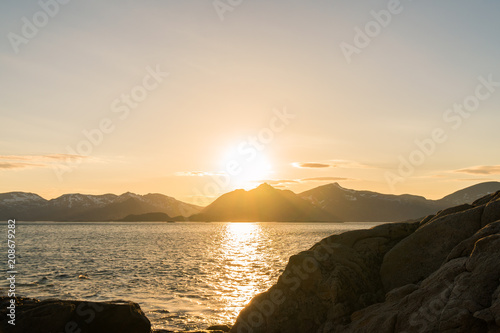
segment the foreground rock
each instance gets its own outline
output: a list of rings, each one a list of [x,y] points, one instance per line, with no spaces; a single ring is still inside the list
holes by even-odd
[[[152,333],[226,333],[230,331],[231,327],[227,325],[215,325],[209,327],[205,330],[201,330],[181,331],[173,331],[160,329],[158,330],[153,330]]]
[[[230,331],[231,327],[227,325],[216,325],[209,327],[205,330],[181,331],[160,330],[151,330],[151,324],[137,303],[120,301],[104,302],[73,301],[54,299],[41,301],[37,299],[19,297],[15,298],[15,325],[8,324],[9,318],[11,299],[5,296],[0,296],[0,333],[226,333]]]
[[[42,301],[26,298],[16,298],[15,326],[9,324],[7,314],[10,298],[0,296],[0,332],[18,333],[46,333],[50,332],[93,333],[150,333],[152,325],[141,310],[138,304],[130,302],[98,302],[49,300]]]
[[[463,205],[444,210],[419,222],[388,224],[378,226],[369,230],[358,230],[328,237],[306,251],[292,257],[277,283],[266,292],[255,297],[240,314],[231,332],[264,332],[275,333],[284,332],[496,332],[500,332],[500,191],[482,198],[470,205]]]

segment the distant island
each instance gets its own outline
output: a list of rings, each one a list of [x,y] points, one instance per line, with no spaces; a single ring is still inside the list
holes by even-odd
[[[393,222],[417,219],[451,206],[469,203],[485,195],[500,190],[500,182],[486,182],[471,186],[448,195],[438,200],[430,200],[421,196],[409,195],[391,195],[368,191],[361,191],[344,188],[338,183],[325,185],[297,194],[291,191],[277,189],[267,184],[262,184],[251,191],[237,190],[224,194],[206,207],[189,204],[161,194],[140,195],[128,192],[121,195],[108,194],[100,195],[66,194],[54,199],[47,200],[36,194],[21,192],[12,192],[0,194],[0,218],[4,220],[12,218],[22,221],[126,221],[133,222],[150,221],[261,222]]]

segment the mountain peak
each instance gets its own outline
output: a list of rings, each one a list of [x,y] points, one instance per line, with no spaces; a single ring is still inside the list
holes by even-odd
[[[338,182],[333,182],[335,183],[331,183],[325,186],[332,188],[336,188],[342,190],[347,190],[347,189],[341,186]]]
[[[275,188],[267,183],[263,183],[261,184],[255,189],[260,190],[275,190]]]
[[[251,191],[237,190],[224,194],[203,210],[202,213],[192,216],[193,220],[202,221],[260,222],[274,222],[279,221],[290,222],[301,221],[299,222],[312,221],[330,221],[334,220],[329,214],[290,191],[277,189],[267,183],[263,183]]]

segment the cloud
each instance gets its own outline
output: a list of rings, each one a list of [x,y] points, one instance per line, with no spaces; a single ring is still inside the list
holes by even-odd
[[[70,161],[85,159],[89,158],[89,156],[76,155],[66,154],[50,154],[46,155],[0,155],[0,169],[8,170],[19,169],[44,167],[48,167],[65,162]]]
[[[186,177],[201,177],[210,176],[223,175],[220,173],[216,173],[201,171],[180,171],[182,172],[177,172],[176,171],[175,176]]]
[[[276,187],[281,186],[281,187],[287,184],[295,184],[301,182],[298,180],[260,180],[258,181],[254,181],[257,183],[266,183],[270,185],[272,185]]]
[[[355,161],[349,160],[332,160],[332,165],[333,167],[342,168],[347,168],[366,169],[375,168],[375,167],[360,163]]]
[[[299,162],[292,163],[292,165],[297,168],[327,168],[332,166],[330,164],[311,162],[302,163],[300,162]]]
[[[478,166],[457,170],[453,172],[459,173],[463,173],[477,175],[489,175],[500,174],[500,165],[495,165],[497,166]]]
[[[342,181],[355,180],[350,178],[336,177],[314,177],[312,178],[307,178],[300,180],[304,182],[309,181]]]
[[[450,175],[444,174],[427,174],[429,175],[416,176],[413,178],[422,179],[446,179],[450,178]]]
[[[264,180],[254,181],[257,183],[267,183],[275,187],[283,187],[287,185],[299,184],[299,183],[315,181],[349,181],[356,180],[351,178],[337,177],[314,177],[312,178],[297,179],[275,180]]]
[[[0,169],[8,169],[6,170],[15,169],[20,169],[32,167],[42,167],[46,166],[42,164],[24,163],[16,163],[4,162],[0,162]]]
[[[79,155],[63,154],[49,154],[47,155],[0,155],[0,160],[19,161],[55,161],[59,160],[76,159],[74,158],[81,159],[88,158],[88,156]]]
[[[497,179],[485,178],[464,178],[462,179],[456,179],[456,181],[482,181],[480,182],[489,181],[494,181]]]
[[[331,160],[327,162],[296,162],[291,164],[297,168],[327,168],[332,167],[336,168],[357,169],[364,169],[375,168],[375,167],[360,163],[355,161],[349,160]]]

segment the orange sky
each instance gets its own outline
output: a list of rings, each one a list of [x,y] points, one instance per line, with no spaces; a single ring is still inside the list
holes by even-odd
[[[437,199],[461,188],[487,180],[500,180],[498,149],[493,144],[499,141],[500,74],[498,64],[500,46],[496,42],[500,24],[497,18],[500,5],[492,2],[478,6],[466,1],[443,1],[438,3],[404,2],[383,25],[376,18],[389,10],[385,1],[358,4],[336,1],[321,3],[251,1],[222,14],[209,3],[143,1],[126,5],[116,0],[104,3],[72,2],[64,6],[33,36],[26,37],[22,19],[44,10],[35,2],[28,4],[10,3],[0,15],[5,37],[0,44],[0,127],[0,192],[19,191],[35,192],[47,198],[77,192],[90,194],[134,192],[142,194],[157,192],[202,205],[235,188],[251,188],[263,181],[298,192],[337,180],[344,187],[399,194],[410,193]]]

